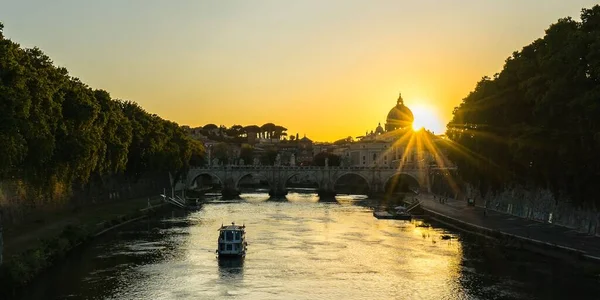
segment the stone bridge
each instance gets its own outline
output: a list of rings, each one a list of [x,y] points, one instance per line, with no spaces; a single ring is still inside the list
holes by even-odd
[[[288,182],[293,176],[307,177],[318,186],[319,196],[335,195],[335,184],[343,177],[347,175],[355,175],[363,178],[371,194],[385,192],[386,187],[393,186],[400,180],[407,183],[412,190],[429,191],[430,186],[427,174],[429,170],[428,166],[406,165],[400,169],[387,167],[343,167],[321,166],[251,166],[232,165],[228,166],[215,166],[190,169],[186,178],[186,187],[196,186],[196,179],[204,175],[209,175],[219,180],[223,188],[223,194],[239,194],[239,184],[241,179],[247,176],[263,178],[268,182],[271,195],[276,196],[286,195]]]

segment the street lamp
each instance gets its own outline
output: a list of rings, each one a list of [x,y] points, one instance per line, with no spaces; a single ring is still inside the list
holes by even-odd
[[[208,167],[211,167],[211,159],[212,145],[209,145],[207,146],[208,150]]]

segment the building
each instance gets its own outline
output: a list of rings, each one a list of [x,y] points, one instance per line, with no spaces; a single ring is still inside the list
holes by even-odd
[[[418,163],[428,163],[433,157],[425,152],[417,153],[417,147],[407,147],[408,140],[403,140],[402,137],[409,134],[413,134],[412,124],[414,120],[413,113],[404,103],[400,94],[395,105],[386,116],[385,129],[380,124],[373,130],[367,131],[365,135],[357,137],[358,141],[354,142],[350,141],[346,143],[334,143],[334,149],[328,149],[327,151],[341,156],[343,164],[351,166],[362,166],[366,167],[377,166],[398,167],[403,160],[403,165]]]
[[[412,111],[406,106],[404,104],[401,94],[399,94],[396,105],[388,113],[385,125],[385,131],[390,132],[401,129],[411,129],[414,121],[414,117]]]

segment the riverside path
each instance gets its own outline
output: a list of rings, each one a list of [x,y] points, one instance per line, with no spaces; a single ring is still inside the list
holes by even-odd
[[[593,236],[565,227],[518,217],[488,209],[484,217],[484,208],[480,207],[468,206],[466,201],[449,199],[444,203],[440,203],[430,194],[421,194],[419,198],[421,205],[425,212],[436,220],[482,235],[505,239],[525,248],[531,247],[547,250],[553,250],[559,253],[571,254],[575,256],[600,263],[600,237]]]

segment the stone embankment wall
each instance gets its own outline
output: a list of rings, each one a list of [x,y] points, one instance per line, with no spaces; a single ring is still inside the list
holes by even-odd
[[[580,209],[572,205],[568,199],[564,198],[557,199],[555,195],[549,190],[539,188],[535,189],[518,186],[507,187],[503,191],[496,193],[488,193],[484,198],[474,189],[470,186],[467,186],[465,195],[469,195],[475,199],[478,206],[484,206],[487,200],[487,205],[488,209],[510,214],[520,217],[554,224],[572,228],[578,231],[594,235],[600,235],[600,212]]]
[[[169,189],[170,185],[169,173],[164,172],[159,173],[145,174],[136,180],[132,180],[122,176],[109,176],[92,178],[86,185],[75,186],[71,189],[67,188],[60,184],[55,184],[50,192],[42,192],[24,181],[16,179],[0,181],[0,211],[5,228],[28,221],[42,220],[46,214],[67,210],[76,210],[84,207],[91,206],[101,203],[156,195],[162,193],[164,188]]]

